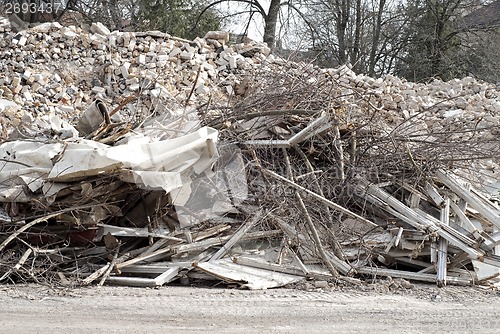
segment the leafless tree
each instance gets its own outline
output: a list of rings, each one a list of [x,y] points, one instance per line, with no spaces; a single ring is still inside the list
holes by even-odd
[[[293,1],[271,0],[267,6],[263,1],[255,0],[217,0],[208,4],[201,13],[200,16],[210,9],[224,3],[246,5],[246,9],[232,11],[226,15],[228,16],[244,14],[248,14],[248,21],[256,14],[262,18],[264,24],[263,31],[263,41],[267,43],[272,49],[276,46],[278,38],[277,31],[280,20],[280,16],[287,18],[289,18],[291,12],[300,17],[310,29],[312,26],[303,10],[300,6],[303,1],[299,0]],[[284,12],[284,7],[289,9],[288,13]],[[246,30],[248,30],[248,22],[246,25]]]

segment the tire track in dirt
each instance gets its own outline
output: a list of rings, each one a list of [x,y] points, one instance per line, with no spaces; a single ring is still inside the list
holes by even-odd
[[[139,289],[118,287],[86,288],[67,290],[54,290],[37,286],[0,287],[0,333],[41,333],[182,333],[198,333],[202,332],[217,333],[356,333],[364,332],[375,333],[419,333],[426,332],[453,333],[497,333],[500,326],[497,322],[500,300],[496,294],[479,294],[474,290],[438,290],[445,297],[441,299],[420,298],[416,295],[351,291],[310,291],[282,289],[263,291],[251,291],[181,287],[169,287],[158,289]],[[425,292],[432,296],[433,289],[429,288]]]

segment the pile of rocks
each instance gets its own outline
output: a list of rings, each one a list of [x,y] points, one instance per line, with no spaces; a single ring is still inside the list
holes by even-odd
[[[5,20],[0,32],[2,36],[0,43],[0,72],[5,73],[0,79],[0,97],[16,103],[34,117],[56,112],[63,116],[71,117],[88,106],[94,99],[101,99],[112,105],[118,105],[121,98],[133,95],[139,96],[142,103],[138,111],[133,104],[129,105],[130,113],[150,112],[153,106],[169,104],[176,101],[184,104],[188,99],[194,103],[203,103],[210,96],[234,92],[232,86],[238,83],[237,75],[245,75],[246,70],[273,58],[268,47],[261,43],[242,45],[226,46],[229,36],[226,32],[209,32],[205,37],[189,41],[173,37],[158,31],[138,33],[117,31],[111,32],[99,22],[86,29],[72,26],[64,27],[57,23],[46,23],[18,33],[11,32]]]
[[[0,97],[14,102],[30,113],[21,115],[21,119],[31,119],[54,112],[72,118],[96,99],[104,100],[110,105],[118,106],[125,97],[136,95],[141,103],[129,104],[125,109],[131,114],[147,114],[153,111],[162,112],[174,103],[199,105],[210,100],[222,102],[232,95],[245,93],[240,87],[247,77],[258,77],[258,73],[288,70],[292,76],[303,76],[313,84],[317,78],[311,78],[305,68],[313,65],[286,66],[284,60],[271,54],[269,48],[262,43],[227,45],[229,34],[222,32],[208,32],[205,37],[190,41],[170,36],[161,32],[110,32],[103,24],[95,23],[88,27],[64,27],[57,23],[46,23],[18,33],[10,31],[7,19],[0,22],[0,71],[5,74],[0,78]],[[470,77],[444,82],[437,80],[427,84],[409,82],[390,75],[377,79],[362,75],[356,75],[347,65],[336,69],[323,69],[324,80],[335,82],[338,98],[345,101],[348,109],[357,110],[367,108],[367,101],[359,99],[359,95],[370,96],[370,103],[380,109],[381,115],[391,123],[403,121],[432,108],[432,113],[424,114],[427,125],[444,120],[469,123],[481,127],[490,127],[499,122],[500,104],[498,88],[494,85],[478,81]]]

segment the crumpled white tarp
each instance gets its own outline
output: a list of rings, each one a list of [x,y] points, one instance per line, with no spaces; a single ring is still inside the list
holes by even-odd
[[[204,127],[193,132],[176,138],[149,142],[142,140],[131,140],[124,144],[116,146],[110,146],[97,142],[80,138],[51,143],[22,140],[6,142],[0,145],[0,201],[9,201],[24,202],[29,201],[29,196],[23,189],[27,186],[32,192],[53,188],[46,185],[83,180],[87,177],[113,173],[122,180],[136,184],[143,189],[162,189],[168,192],[181,187],[184,182],[188,182],[191,174],[199,174],[210,171],[217,158],[217,130],[208,127]]]

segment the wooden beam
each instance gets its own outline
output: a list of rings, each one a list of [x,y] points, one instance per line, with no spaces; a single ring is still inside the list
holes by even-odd
[[[418,273],[414,272],[404,271],[389,269],[370,267],[360,267],[356,268],[357,272],[361,274],[365,274],[373,276],[389,276],[395,278],[402,278],[410,280],[428,282],[436,282],[436,275],[434,274]],[[453,276],[449,275],[447,278],[447,282],[451,284],[465,285],[469,285],[473,283],[472,280],[467,279],[460,277]]]
[[[484,253],[475,249],[471,245],[476,245],[476,242],[454,230],[450,227],[445,225],[440,226],[441,224],[439,220],[418,209],[413,209],[408,207],[397,199],[380,188],[373,184],[369,184],[366,180],[361,180],[360,183],[364,186],[367,193],[372,195],[394,209],[407,218],[407,222],[411,224],[411,222],[419,222],[413,227],[418,228],[422,225],[430,232],[436,233],[469,254],[471,258],[478,259],[482,258]],[[384,210],[387,208],[381,206]]]
[[[242,238],[244,234],[248,232],[262,217],[262,211],[258,211],[250,220],[241,226],[238,230],[210,259],[209,261],[214,261],[219,259],[226,255],[229,250]]]
[[[427,194],[432,200],[436,206],[440,207],[443,205],[444,201],[444,199],[443,198],[435,188],[435,187],[428,182],[426,182],[425,185],[425,189]]]
[[[468,190],[449,174],[442,170],[438,170],[436,174],[441,181],[461,198],[465,200],[472,207],[476,210],[484,217],[497,227],[500,228],[500,214],[496,208],[492,207],[492,203],[485,203],[484,199],[478,196],[472,191]]]
[[[448,241],[441,236],[438,244],[437,269],[437,284],[441,287],[446,286],[447,272],[447,263],[448,245]],[[444,202],[444,206],[441,210],[441,221],[443,225],[449,225],[449,217],[450,199],[446,198]]]

